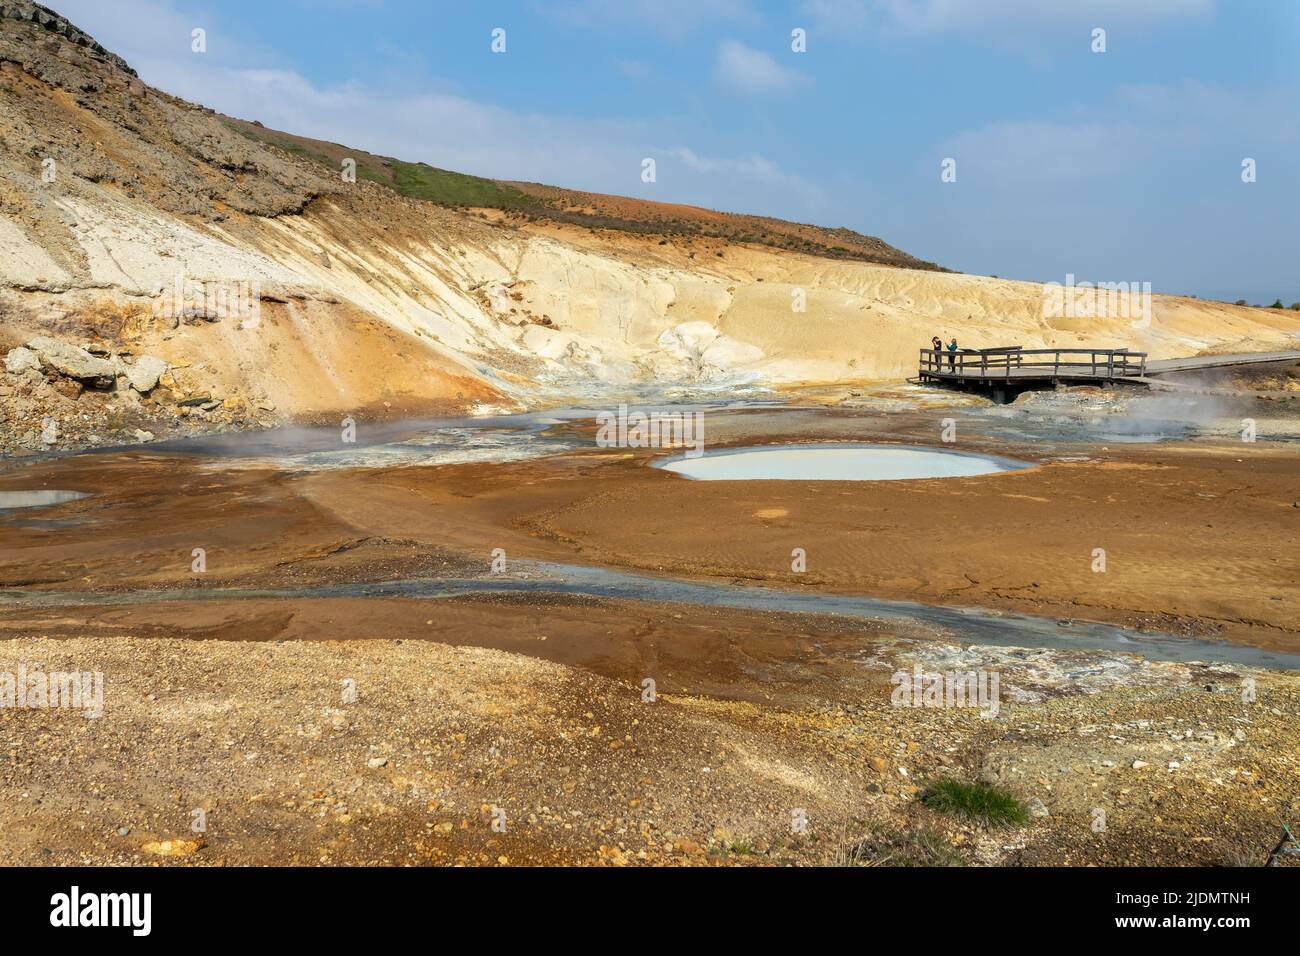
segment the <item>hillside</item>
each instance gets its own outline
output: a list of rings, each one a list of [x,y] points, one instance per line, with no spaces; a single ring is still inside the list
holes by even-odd
[[[1127,345],[1166,357],[1232,344],[1279,347],[1291,339],[1295,315],[1157,295],[1150,327],[1136,328],[1127,318],[1044,318],[1042,285],[943,272],[868,236],[772,220],[472,177],[282,134],[174,98],[143,83],[126,64],[43,6],[6,0],[0,22],[0,284],[0,355],[44,335],[103,359],[113,370],[73,380],[38,350],[17,357],[0,381],[10,423],[24,422],[19,444],[39,445],[30,422],[87,420],[118,435],[167,430],[172,417],[196,428],[250,427],[287,419],[538,405],[631,395],[679,395],[757,385],[903,378],[915,370],[916,349],[938,331],[969,345]],[[167,367],[157,385],[143,390],[122,384],[143,355]],[[251,295],[255,315],[222,308],[219,294]],[[345,182],[336,170],[345,154],[359,160],[357,182]]]
[[[333,174],[347,158],[356,161],[357,176],[388,186],[400,194],[462,209],[496,209],[508,214],[506,220],[515,223],[538,220],[668,238],[706,237],[766,246],[831,258],[940,271],[940,267],[900,251],[876,237],[864,236],[846,228],[831,229],[771,218],[715,211],[691,206],[577,191],[534,183],[492,180],[382,156],[333,143],[269,129],[256,122],[225,117],[228,126],[248,137],[315,161]]]

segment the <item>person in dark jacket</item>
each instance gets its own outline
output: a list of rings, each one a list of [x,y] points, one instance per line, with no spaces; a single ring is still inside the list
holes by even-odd
[[[943,344],[941,339],[937,335],[932,337],[932,345],[934,353],[934,370],[937,371],[941,370],[942,364]]]

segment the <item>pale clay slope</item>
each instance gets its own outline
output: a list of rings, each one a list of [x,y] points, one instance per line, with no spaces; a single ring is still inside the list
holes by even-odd
[[[1266,349],[1286,346],[1300,328],[1300,316],[1174,297],[1155,296],[1152,327],[1136,328],[1128,318],[1044,319],[1042,285],[828,260],[755,246],[693,247],[629,235],[547,227],[528,232],[487,225],[457,212],[421,228],[418,214],[390,228],[330,199],[319,200],[306,214],[267,218],[236,216],[223,225],[194,225],[96,186],[55,200],[89,266],[89,276],[73,277],[15,223],[0,216],[0,281],[27,292],[38,322],[43,309],[68,309],[106,295],[146,313],[158,288],[170,288],[177,274],[200,280],[256,280],[276,298],[297,289],[306,297],[283,305],[287,329],[240,330],[219,322],[163,339],[161,329],[146,327],[140,343],[172,360],[205,364],[225,387],[251,395],[279,396],[287,412],[347,406],[391,395],[421,397],[422,368],[439,366],[459,380],[484,383],[474,396],[454,388],[466,402],[495,395],[521,404],[626,385],[719,387],[747,381],[761,384],[902,378],[915,372],[917,350],[935,333],[966,346],[1126,346],[1162,357],[1190,354],[1230,342]],[[356,342],[332,325],[354,323],[357,315],[368,315],[415,339],[396,349],[381,348],[352,374],[338,371]],[[275,336],[288,334],[302,354],[287,366],[262,354]],[[807,290],[806,313],[791,308],[795,288]],[[549,317],[552,327],[523,319]],[[304,377],[296,388],[284,375]]]

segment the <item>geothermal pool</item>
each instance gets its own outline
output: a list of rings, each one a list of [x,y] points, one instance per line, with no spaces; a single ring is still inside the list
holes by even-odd
[[[27,491],[0,491],[0,510],[49,506],[88,497],[88,493],[76,491],[60,490],[31,490]]]
[[[817,444],[756,447],[724,450],[695,457],[680,457],[655,464],[660,468],[697,480],[725,480],[876,481],[965,477],[1025,469],[1029,464],[999,457],[914,446],[858,444]]]

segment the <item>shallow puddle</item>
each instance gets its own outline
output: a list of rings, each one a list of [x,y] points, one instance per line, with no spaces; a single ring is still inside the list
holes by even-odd
[[[0,511],[12,509],[40,507],[54,505],[87,497],[90,493],[65,490],[42,490],[8,491],[0,491]]]
[[[816,444],[729,449],[694,457],[678,457],[655,466],[697,480],[727,480],[878,481],[965,477],[1010,471],[1030,467],[1028,463],[997,457],[923,447],[861,444]]]

